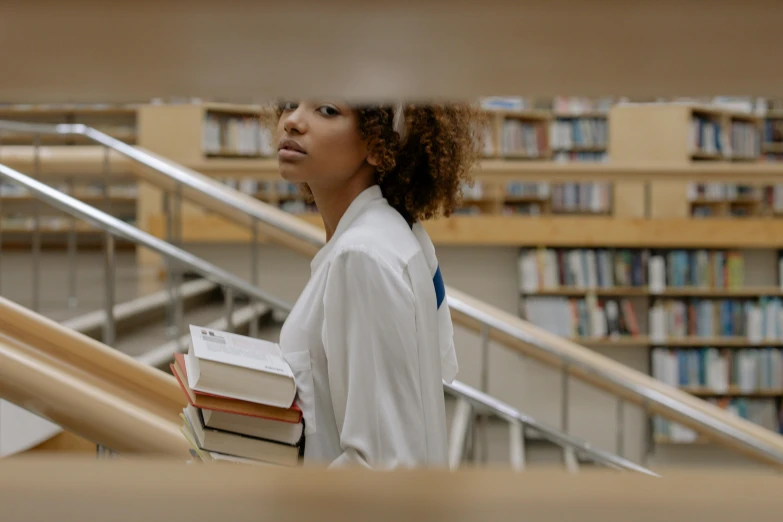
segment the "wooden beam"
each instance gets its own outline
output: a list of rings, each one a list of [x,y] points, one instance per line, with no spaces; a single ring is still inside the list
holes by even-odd
[[[0,500],[6,520],[166,520],[174,518],[191,522],[209,522],[229,516],[234,521],[254,521],[262,518],[283,522],[305,520],[328,522],[423,520],[434,522],[478,520],[492,522],[526,519],[544,522],[575,520],[582,522],[650,522],[664,520],[684,521],[698,519],[720,522],[779,520],[781,478],[773,472],[731,469],[687,470],[663,470],[664,479],[597,469],[582,469],[577,475],[538,464],[521,474],[508,469],[421,470],[374,473],[356,469],[337,471],[232,465],[184,465],[178,462],[134,461],[85,462],[78,459],[51,459],[9,461],[0,468]]]
[[[783,4],[775,1],[645,0],[590,2],[579,0],[536,1],[488,0],[478,6],[471,0],[429,0],[368,3],[359,0],[276,2],[195,0],[184,9],[179,2],[160,0],[154,10],[140,9],[134,0],[19,2],[4,12],[0,26],[1,67],[0,99],[7,102],[109,102],[146,101],[154,97],[199,97],[238,101],[264,101],[282,96],[319,96],[357,98],[471,98],[490,94],[544,96],[567,93],[587,96],[620,95],[637,97],[711,95],[781,95],[783,69],[770,66],[770,57],[780,50],[779,22],[783,17]]]
[[[777,219],[728,218],[694,219],[654,219],[571,216],[538,217],[489,215],[459,216],[427,222],[425,227],[436,245],[467,246],[563,247],[686,248],[783,248],[783,229]],[[183,218],[183,240],[187,242],[223,243],[248,242],[251,236],[248,228],[217,215],[209,214]],[[165,217],[160,213],[149,217],[149,232],[158,237],[165,237]],[[322,231],[323,225],[319,214],[298,216],[303,221]]]

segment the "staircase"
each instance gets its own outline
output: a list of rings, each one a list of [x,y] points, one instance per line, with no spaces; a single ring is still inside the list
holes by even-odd
[[[0,165],[0,177],[24,187],[39,200],[105,231],[103,261],[103,301],[101,308],[59,319],[61,324],[47,323],[48,331],[79,343],[64,332],[83,331],[79,339],[96,338],[135,359],[136,371],[142,376],[142,367],[164,367],[176,350],[186,350],[183,326],[190,322],[231,329],[247,328],[248,334],[274,338],[290,304],[258,288],[258,244],[251,243],[249,277],[244,278],[177,247],[181,233],[177,216],[183,200],[202,205],[252,228],[255,237],[262,232],[283,246],[311,256],[323,242],[323,232],[287,214],[150,153],[124,144],[83,125],[50,126],[0,122],[0,129],[45,133],[79,134],[91,138],[105,148],[143,165],[138,174],[169,193],[168,242],[162,241],[94,209],[4,165]],[[575,379],[611,394],[617,399],[617,417],[621,417],[627,406],[640,406],[648,414],[658,414],[684,424],[728,448],[775,467],[783,465],[783,438],[774,434],[584,348],[553,335],[449,287],[447,294],[455,324],[479,333],[481,354],[485,354],[491,341],[550,366],[559,372],[564,391]],[[556,445],[556,459],[574,472],[582,464],[597,462],[611,467],[650,473],[642,467],[567,434],[567,421],[562,432],[544,425],[480,391],[458,383],[445,387],[450,401],[450,463],[453,468],[468,463],[489,463],[489,441],[504,431],[508,462],[517,470],[538,459],[527,459],[530,448],[553,454],[543,441]],[[115,237],[136,243],[162,256],[167,266],[166,281],[137,286],[149,289],[122,302],[116,298],[124,292],[115,282],[124,268],[114,245]],[[115,438],[111,427],[79,424],[83,434],[102,444]],[[21,383],[7,385],[0,377],[0,395],[24,405]],[[0,332],[18,337],[9,339],[7,356],[13,359],[20,330],[19,324],[5,322]],[[40,264],[33,249],[33,288],[40,289]],[[134,446],[126,437],[116,437],[117,450]],[[34,314],[12,313],[25,318],[29,328],[35,328]],[[41,295],[30,296],[33,308],[41,308]],[[147,390],[139,400],[142,405],[155,392]],[[563,411],[568,413],[568,393],[564,393]],[[91,350],[107,349],[94,341]],[[80,303],[68,295],[66,303]],[[56,414],[59,405],[49,404]]]

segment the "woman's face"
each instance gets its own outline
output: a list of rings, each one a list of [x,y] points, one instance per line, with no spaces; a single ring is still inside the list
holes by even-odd
[[[340,186],[361,171],[372,168],[368,161],[366,144],[359,135],[356,114],[347,104],[319,102],[289,102],[284,104],[277,128],[278,156],[280,173],[284,179],[294,183],[307,183],[311,188]]]

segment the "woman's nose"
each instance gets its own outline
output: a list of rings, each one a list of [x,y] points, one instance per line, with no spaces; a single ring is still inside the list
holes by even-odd
[[[290,134],[303,134],[307,130],[307,125],[301,105],[294,110],[285,115],[284,126],[285,131]]]

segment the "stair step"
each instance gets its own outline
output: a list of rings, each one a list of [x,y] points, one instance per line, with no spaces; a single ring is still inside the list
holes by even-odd
[[[163,290],[115,305],[114,310],[116,334],[118,338],[124,334],[150,322],[158,320],[165,315],[170,296],[167,291]],[[219,294],[219,288],[216,284],[204,279],[185,282],[182,287],[184,307],[186,312],[204,303],[214,300]],[[64,326],[68,327],[92,338],[100,340],[102,335],[102,327],[107,317],[103,310],[97,310],[62,322]]]
[[[167,369],[167,365],[173,360],[173,355],[178,352],[186,351],[190,341],[190,333],[186,333],[178,339],[173,339],[151,350],[135,356],[138,361],[154,367]],[[245,334],[249,331],[250,322],[253,316],[253,306],[248,305],[235,309],[232,315],[232,324],[234,333]],[[216,305],[221,315],[210,322],[202,321],[191,321],[191,323],[217,330],[227,330],[227,321],[221,305]],[[256,316],[261,324],[268,322],[271,317],[271,310],[267,306],[260,304],[255,305]],[[270,330],[274,333],[274,328],[260,328],[261,338],[274,341],[263,334]]]

